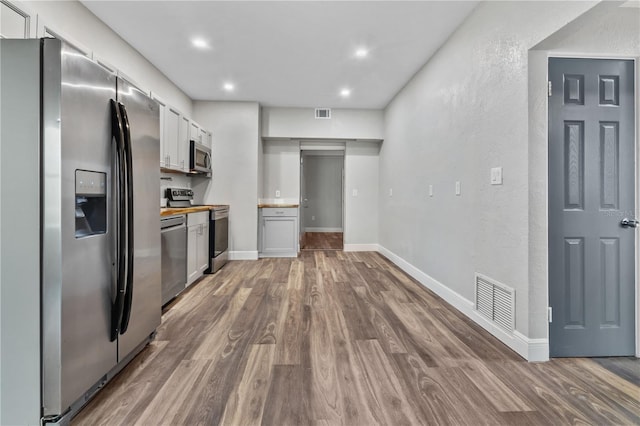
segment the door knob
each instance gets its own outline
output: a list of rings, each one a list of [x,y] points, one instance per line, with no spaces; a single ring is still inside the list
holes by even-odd
[[[629,227],[634,228],[638,227],[640,221],[633,219],[623,218],[620,223],[622,227]]]

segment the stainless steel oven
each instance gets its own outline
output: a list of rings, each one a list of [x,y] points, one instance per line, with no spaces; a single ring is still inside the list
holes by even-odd
[[[228,228],[229,206],[216,206],[211,210],[210,221],[210,242],[209,246],[210,258],[210,267],[207,273],[214,273],[220,269],[228,260]]]
[[[202,173],[210,175],[211,173],[211,149],[208,147],[192,140],[190,142],[190,149],[189,153],[190,163],[190,171],[196,173]]]

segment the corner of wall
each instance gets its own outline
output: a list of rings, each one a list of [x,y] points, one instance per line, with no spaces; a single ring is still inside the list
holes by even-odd
[[[532,362],[547,361],[549,357],[548,339],[531,339],[516,330],[510,333],[501,328],[481,315],[475,310],[473,302],[465,298],[442,283],[433,278],[393,252],[380,245],[378,251],[405,272],[425,287],[438,295],[451,305],[513,350],[526,360]]]

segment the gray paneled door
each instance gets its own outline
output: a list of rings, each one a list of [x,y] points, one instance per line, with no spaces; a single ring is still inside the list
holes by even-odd
[[[635,246],[636,230],[633,226],[635,221],[634,62],[627,60],[550,58],[549,63],[549,76],[552,86],[552,94],[549,99],[549,296],[553,314],[550,326],[550,355],[555,357],[570,356],[622,356],[635,354]],[[622,225],[623,219],[631,220],[630,226]]]

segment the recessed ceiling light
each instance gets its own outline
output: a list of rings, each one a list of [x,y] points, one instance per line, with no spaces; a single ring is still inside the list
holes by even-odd
[[[224,90],[229,91],[229,92],[234,90],[235,87],[234,84],[230,83],[225,83],[223,86]]]
[[[364,58],[368,56],[369,51],[365,48],[360,48],[356,50],[355,55],[358,58]]]
[[[200,49],[205,49],[209,47],[207,41],[202,38],[195,38],[193,39],[192,40],[192,44],[196,47]]]
[[[346,88],[341,90],[340,95],[343,97],[349,97],[351,93],[351,90]]]

